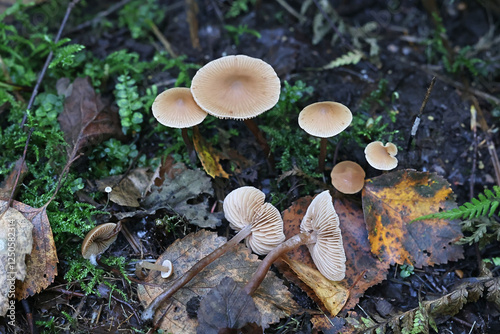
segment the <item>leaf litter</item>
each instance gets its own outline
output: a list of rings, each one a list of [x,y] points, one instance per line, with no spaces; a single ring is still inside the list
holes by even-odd
[[[208,266],[160,307],[154,320],[159,322],[160,328],[168,332],[196,333],[198,322],[188,310],[187,304],[194,299],[202,299],[226,277],[230,277],[239,285],[243,286],[252,276],[261,261],[241,242],[233,251],[225,254]],[[218,237],[216,233],[201,230],[175,242],[158,258],[156,263],[160,264],[165,260],[171,260],[175,272],[169,280],[162,279],[159,272],[151,272],[147,279],[150,283],[168,286],[201,259],[226,242],[225,237]],[[254,301],[261,315],[261,327],[266,328],[271,324],[277,322],[281,318],[297,312],[299,308],[293,299],[292,295],[275,274],[271,271],[253,296]],[[138,295],[141,302],[145,307],[158,295],[165,289],[160,287],[148,285],[138,285]]]

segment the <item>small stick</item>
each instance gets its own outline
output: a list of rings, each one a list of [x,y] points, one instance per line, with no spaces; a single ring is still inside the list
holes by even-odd
[[[199,40],[198,32],[198,28],[199,24],[198,23],[197,16],[199,9],[197,4],[195,0],[184,0],[186,1],[187,19],[189,26],[191,42],[193,48],[200,50],[201,48]]]
[[[160,31],[156,25],[151,21],[148,21],[148,24],[155,35],[160,41],[163,45],[166,50],[170,55],[173,58],[177,58],[177,55],[173,50],[171,45],[166,38]]]
[[[432,79],[425,96],[418,114],[414,121],[411,131],[409,140],[407,146],[407,151],[410,151],[412,141],[418,129],[423,111],[425,108],[431,92],[436,81],[435,75]]]

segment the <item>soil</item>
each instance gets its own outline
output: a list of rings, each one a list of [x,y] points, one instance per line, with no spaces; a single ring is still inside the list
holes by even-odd
[[[332,29],[316,44],[312,44],[314,16],[322,14],[313,1],[303,15],[305,20],[301,21],[277,1],[257,1],[258,5],[234,19],[224,18],[230,2],[217,0],[197,0],[200,50],[192,47],[184,3],[159,0],[160,6],[167,8],[166,18],[157,26],[178,55],[187,55],[187,61],[202,65],[223,55],[242,54],[260,58],[272,65],[281,79],[292,83],[300,79],[315,90],[309,102],[329,100],[343,102],[355,113],[362,100],[376,88],[381,79],[387,79],[387,91],[382,101],[398,112],[393,123],[384,109],[375,107],[368,112],[370,117],[382,116],[390,131],[400,130],[393,142],[400,148],[398,169],[409,168],[437,173],[449,181],[459,204],[469,201],[471,197],[496,184],[493,163],[485,141],[490,138],[495,147],[500,147],[498,131],[471,130],[471,113],[472,97],[476,98],[485,121],[492,130],[499,120],[494,117],[495,101],[487,96],[498,97],[500,88],[498,65],[498,41],[474,55],[488,61],[489,73],[483,77],[473,76],[466,70],[448,73],[440,59],[429,61],[429,47],[424,42],[432,37],[435,26],[430,10],[435,1],[378,1],[374,0],[330,1],[345,24],[358,28],[372,21],[376,27],[365,35],[375,39],[379,50],[377,56],[363,58],[359,63],[328,70],[316,70],[353,49],[353,38],[344,32],[341,37]],[[404,280],[399,278],[399,269],[393,267],[384,282],[369,289],[354,311],[382,317],[417,307],[420,299],[439,296],[450,290],[464,278],[476,277],[478,273],[478,258],[500,257],[500,248],[496,242],[482,249],[465,245],[465,260],[415,270],[415,274]],[[114,317],[119,321],[109,324],[90,325],[89,319],[79,322],[77,328],[83,332],[130,332],[141,327],[136,318],[123,319],[122,309],[141,311],[134,289],[127,291],[129,302],[125,302],[102,286],[101,296],[80,294],[76,283],[68,292],[61,274],[52,287],[28,300],[34,320],[53,314],[59,318],[60,310],[68,310],[67,305],[89,315],[93,305],[101,305],[103,300],[109,301],[108,319]],[[111,2],[87,1],[75,9],[76,16],[70,16],[67,29],[73,41],[84,45],[99,58],[117,50],[125,49],[139,53],[142,60],[150,60],[161,44],[152,40],[134,41],[126,29],[75,28],[85,20],[91,20],[110,6]],[[488,8],[478,1],[445,1],[436,5],[447,32],[447,41],[456,54],[461,47],[476,44],[487,35],[500,15],[494,0]],[[241,137],[233,142],[241,154],[256,163],[245,175],[232,176],[228,181],[213,182],[220,201],[230,190],[242,185],[242,180],[253,180],[246,183],[261,189],[269,189],[269,183],[279,175],[270,172],[264,157],[250,132],[235,122],[229,121],[220,127],[239,128]],[[475,303],[469,303],[455,316],[438,319],[439,333],[495,333],[500,329],[499,312],[493,305],[482,299]],[[153,217],[147,217],[136,230],[155,231],[150,237],[149,254],[154,258],[175,238],[156,228]],[[313,332],[308,313],[303,313],[283,320],[267,329],[266,333]],[[360,162],[367,172],[367,178],[381,174],[366,164],[362,149],[341,144],[336,155],[337,162],[348,159]],[[224,23],[236,26],[244,24],[260,33],[261,39],[245,33],[237,46],[224,29]],[[307,309],[319,309],[297,286],[291,285],[290,289],[301,306]],[[167,73],[151,73],[143,79],[146,87],[172,78]],[[111,248],[111,254],[128,256],[127,244],[124,240]],[[418,114],[433,76],[437,78],[424,110]],[[298,192],[284,189],[291,194],[281,205],[286,208],[298,197]],[[326,181],[333,165],[334,153],[329,151],[325,174]],[[289,0],[285,2],[300,13],[302,2]],[[362,49],[368,55],[370,47],[365,39],[360,38]],[[411,135],[416,117],[421,120],[416,133]],[[107,19],[114,23],[118,20],[116,13],[110,13]],[[143,148],[154,147],[154,143],[142,142]],[[391,96],[396,91],[399,98],[392,103]],[[179,230],[177,238],[190,231]],[[228,233],[224,225],[219,232]],[[251,144],[243,149],[241,142]]]

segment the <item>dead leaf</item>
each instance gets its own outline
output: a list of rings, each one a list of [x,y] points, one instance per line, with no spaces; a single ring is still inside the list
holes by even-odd
[[[41,291],[53,283],[54,279],[57,274],[57,264],[58,262],[57,253],[49,220],[47,216],[45,207],[39,208],[33,208],[20,202],[13,201],[12,207],[17,210],[29,221],[33,224],[32,236],[33,240],[33,246],[30,254],[26,256],[26,276],[24,281],[16,281],[16,299],[20,300],[33,295]],[[6,201],[0,200],[0,206],[5,205]]]
[[[160,209],[167,209],[172,210],[176,213],[185,217],[190,223],[203,228],[215,228],[221,224],[221,220],[214,214],[208,212],[208,201],[205,195],[209,195],[213,196],[213,189],[211,184],[211,180],[203,171],[197,170],[190,170],[184,169],[173,178],[165,176],[162,186],[153,185],[149,194],[144,200],[142,205],[149,214],[153,214]]]
[[[138,207],[140,206],[138,199],[143,198],[151,185],[153,174],[152,172],[148,172],[149,168],[138,168],[133,170],[132,170],[124,176],[122,175],[111,176],[101,180],[96,181],[99,191],[105,191],[106,186],[113,188],[109,194],[109,200],[115,203],[123,206]]]
[[[32,250],[33,240],[32,236],[33,224],[28,220],[17,210],[11,207],[7,208],[8,202],[4,201],[0,201],[0,238],[0,316],[5,316],[9,307],[9,297],[13,298],[15,296],[10,293],[10,287],[15,288],[15,280],[23,281],[25,279],[27,272],[25,261],[25,255],[30,254]]]
[[[312,289],[317,297],[328,312],[333,316],[337,315],[344,306],[349,296],[349,292],[344,283],[342,282],[331,281],[325,278],[318,270],[307,265],[299,261],[292,260],[285,256],[284,260],[293,271],[297,274],[298,278]]]
[[[243,285],[250,279],[260,262],[257,256],[252,254],[250,250],[241,243],[232,251],[225,254],[208,266],[161,306],[154,321],[158,321],[159,315],[166,313],[160,321],[160,328],[168,332],[177,333],[195,333],[198,322],[195,318],[189,317],[186,304],[193,298],[202,298],[207,295],[212,288],[216,286],[226,277],[230,277],[239,284]],[[159,258],[156,263],[160,264],[165,260],[171,260],[174,270],[172,280],[165,283],[158,272],[152,272],[147,276],[151,283],[170,285],[175,278],[180,276],[194,265],[199,260],[227,241],[224,237],[218,237],[216,233],[202,230],[196,233],[192,233],[180,240],[175,241]],[[266,328],[269,324],[277,322],[281,318],[298,311],[298,306],[293,300],[291,294],[273,272],[269,272],[261,285],[253,295],[254,301],[261,315],[262,327]],[[138,285],[138,295],[141,302],[145,307],[158,295],[165,290],[160,287]]]
[[[225,178],[229,178],[229,174],[225,172],[220,163],[220,153],[213,148],[201,135],[197,127],[193,127],[193,143],[196,151],[205,171],[209,175],[213,178],[218,177]]]
[[[334,316],[341,310],[345,303],[349,294],[346,285],[344,281],[336,282],[328,280],[318,271],[306,246],[301,246],[289,252],[279,260],[274,263],[287,279],[293,282],[303,289],[306,293],[329,313]],[[312,197],[308,196],[299,199],[283,212],[284,232],[287,239],[299,233],[301,221],[306,212],[308,207],[312,200]],[[290,269],[294,270],[291,273]]]
[[[65,136],[66,141],[70,146],[69,152],[76,146],[76,152],[80,151],[84,147],[91,144],[105,140],[110,137],[121,137],[122,135],[118,114],[105,107],[99,96],[96,96],[95,92],[88,78],[77,78],[73,83],[71,95],[65,100],[63,112],[59,115],[58,119]]]
[[[22,184],[23,179],[27,175],[28,171],[26,163],[23,158],[19,158],[16,162],[13,169],[0,185],[0,198],[10,198],[13,188],[17,187],[14,192],[14,196],[11,198],[15,198],[17,193],[19,189],[19,185]],[[20,171],[18,182],[16,183],[17,176]]]
[[[346,256],[346,283],[350,290],[349,298],[343,310],[348,310],[354,308],[360,298],[368,288],[380,283],[386,279],[389,267],[389,263],[381,261],[372,254],[367,231],[364,221],[364,216],[360,205],[345,198],[334,200],[334,205],[340,220],[340,224],[344,245],[344,249]]]
[[[462,237],[461,228],[457,221],[453,221],[433,219],[412,222],[416,217],[458,207],[452,197],[452,190],[448,182],[437,174],[410,170],[400,170],[367,180],[363,192],[363,209],[372,251],[383,261],[393,264],[411,264],[419,268],[436,264],[441,264],[463,258],[463,246],[453,244]]]
[[[241,286],[240,286],[229,277],[225,277],[222,281],[205,296],[201,302],[198,311],[198,317],[199,325],[197,329],[197,333],[202,334],[216,334],[226,330],[235,330],[244,331],[244,328],[252,328],[252,333],[264,332],[260,326],[261,322],[261,316],[251,296],[244,292]]]

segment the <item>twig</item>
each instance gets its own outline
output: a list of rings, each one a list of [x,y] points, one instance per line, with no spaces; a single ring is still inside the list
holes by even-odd
[[[111,6],[107,9],[106,10],[99,13],[91,20],[85,22],[77,26],[68,32],[68,34],[71,34],[79,31],[95,24],[103,18],[113,13],[133,0],[123,0]]]
[[[474,191],[475,177],[477,160],[478,146],[477,129],[477,125],[476,118],[477,112],[473,104],[470,109],[471,119],[471,130],[473,133],[473,154],[472,165],[469,183],[470,187],[469,188],[469,201],[470,199],[471,201],[474,196]]]
[[[432,79],[425,96],[418,114],[413,123],[407,147],[407,151],[410,151],[412,141],[415,136],[418,129],[423,111],[424,110],[428,100],[431,92],[436,81],[435,75]]]
[[[51,63],[54,53],[52,50],[48,55],[45,63],[39,75],[26,109],[27,109],[23,117],[20,127],[23,128],[26,122],[27,115],[27,111],[30,110],[34,102],[34,100],[38,93],[39,88],[47,70],[50,63]],[[74,7],[80,0],[72,0],[68,5],[65,15],[61,24],[58,32],[54,40],[54,43],[57,43],[60,39],[64,28],[71,12]]]
[[[307,19],[308,18],[303,15],[302,15],[299,13],[284,0],[277,0],[277,3],[280,5],[287,11],[292,15],[296,17],[299,21],[301,23],[305,22]]]
[[[199,50],[201,49],[198,33],[198,28],[199,24],[198,23],[197,16],[199,9],[197,4],[195,0],[186,0],[187,21],[189,25],[190,35],[192,47]]]
[[[170,55],[173,58],[177,58],[176,54],[173,50],[171,46],[171,45],[166,38],[160,31],[156,25],[151,21],[148,21],[148,24],[155,35],[160,41],[163,45],[166,50]]]

